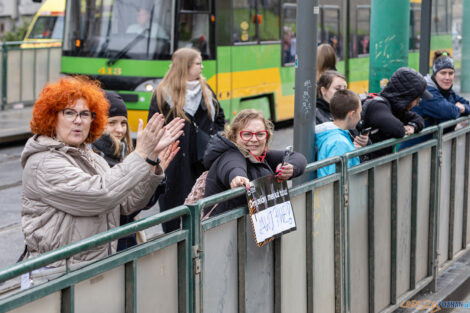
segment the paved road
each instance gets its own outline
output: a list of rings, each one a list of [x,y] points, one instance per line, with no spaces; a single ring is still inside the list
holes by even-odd
[[[1,175],[0,184],[0,206],[2,213],[2,217],[0,220],[0,251],[3,251],[0,255],[0,269],[15,262],[23,250],[24,244],[20,224],[21,217],[20,212],[21,187],[22,177],[22,171],[20,163],[20,157],[23,145],[16,145],[0,149],[0,171]]]
[[[0,220],[0,251],[3,251],[0,255],[0,269],[14,264],[23,250],[24,244],[21,229],[21,217],[20,213],[21,203],[21,193],[22,171],[20,163],[20,157],[24,142],[20,144],[0,147],[0,206],[2,213],[2,217]],[[286,145],[291,145],[293,141],[293,127],[288,127],[276,131],[270,148],[276,149],[284,149]],[[162,232],[161,227],[158,226],[146,231],[148,238]],[[147,211],[143,211],[143,217],[155,214],[159,212],[158,204]]]

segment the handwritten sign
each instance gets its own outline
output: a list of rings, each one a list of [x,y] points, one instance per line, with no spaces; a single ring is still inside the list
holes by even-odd
[[[250,182],[250,189],[247,193],[248,205],[255,238],[258,246],[262,246],[276,237],[296,229],[295,220],[286,181],[278,182],[274,175],[269,175]]]

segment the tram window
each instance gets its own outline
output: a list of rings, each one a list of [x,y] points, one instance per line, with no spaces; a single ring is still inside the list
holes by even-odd
[[[173,13],[174,1],[150,0],[136,2],[124,0],[111,2],[97,1],[78,2],[72,1],[69,7],[75,6],[73,11],[78,13],[67,19],[67,23],[63,50],[65,55],[74,55],[109,58],[115,57],[133,59],[170,59],[172,51],[172,37]],[[75,45],[76,39],[80,39],[80,45]]]
[[[35,39],[61,39],[63,31],[63,16],[40,16],[36,21],[32,30],[28,38]]]
[[[320,33],[321,43],[326,42],[332,45],[335,50],[337,55],[340,56],[342,55],[341,46],[342,42],[340,42],[341,37],[340,34],[341,29],[340,22],[340,7],[337,5],[321,5],[320,10],[320,27],[321,31]]]
[[[370,5],[357,5],[356,8],[355,34],[352,40],[352,56],[355,57],[363,55],[369,54],[370,34]]]
[[[433,3],[433,32],[439,34],[450,33],[451,29],[451,16],[450,0],[434,0]]]
[[[282,63],[285,65],[293,65],[295,60],[296,50],[296,10],[297,6],[294,0],[290,3],[286,1],[282,6]]]
[[[412,50],[417,50],[419,49],[420,39],[421,9],[421,5],[418,3],[410,3],[410,38],[409,49]]]
[[[216,20],[217,28],[216,26],[217,38],[217,45],[223,46],[230,45],[232,37],[231,36],[232,32],[231,17],[232,11],[231,4],[231,0],[217,0],[216,3]]]
[[[253,23],[253,19],[256,13],[255,0],[233,0],[233,39],[234,43],[241,42],[251,42],[256,41],[256,24]]]
[[[181,8],[179,9],[186,11],[209,11],[209,1],[207,0],[182,0],[181,3]]]
[[[260,41],[278,41],[280,36],[279,31],[279,14],[280,16],[279,7],[279,0],[264,0],[258,2],[258,19],[259,37]]]
[[[209,38],[210,40],[209,31],[209,14],[180,14],[179,18],[178,35],[178,48],[186,47],[190,47],[198,49],[204,59],[212,58],[210,51]]]

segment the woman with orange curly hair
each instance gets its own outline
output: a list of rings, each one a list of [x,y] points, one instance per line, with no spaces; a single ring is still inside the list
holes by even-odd
[[[31,126],[32,131],[35,135],[28,140],[21,157],[23,169],[22,226],[26,244],[26,259],[110,229],[119,225],[121,214],[129,214],[146,205],[164,176],[157,157],[162,150],[181,136],[184,123],[181,118],[163,128],[164,120],[162,115],[156,114],[149,121],[145,130],[140,120],[135,150],[121,163],[111,168],[103,158],[92,151],[88,144],[100,137],[107,123],[108,102],[103,91],[96,83],[86,78],[78,77],[67,77],[45,86],[34,105]],[[104,257],[116,251],[116,242],[73,256],[72,262],[89,261]]]

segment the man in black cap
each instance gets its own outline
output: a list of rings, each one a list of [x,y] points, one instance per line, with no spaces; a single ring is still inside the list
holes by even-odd
[[[426,89],[426,82],[423,76],[415,70],[407,67],[403,67],[395,71],[387,85],[375,98],[368,100],[364,103],[362,112],[363,128],[372,127],[369,137],[373,144],[391,138],[399,138],[416,133],[422,130],[424,126],[424,121],[422,117],[414,112],[410,111],[413,107],[417,106],[421,98],[428,99],[433,97]],[[387,148],[370,154],[371,158],[378,157],[386,154],[392,152],[392,148]]]

